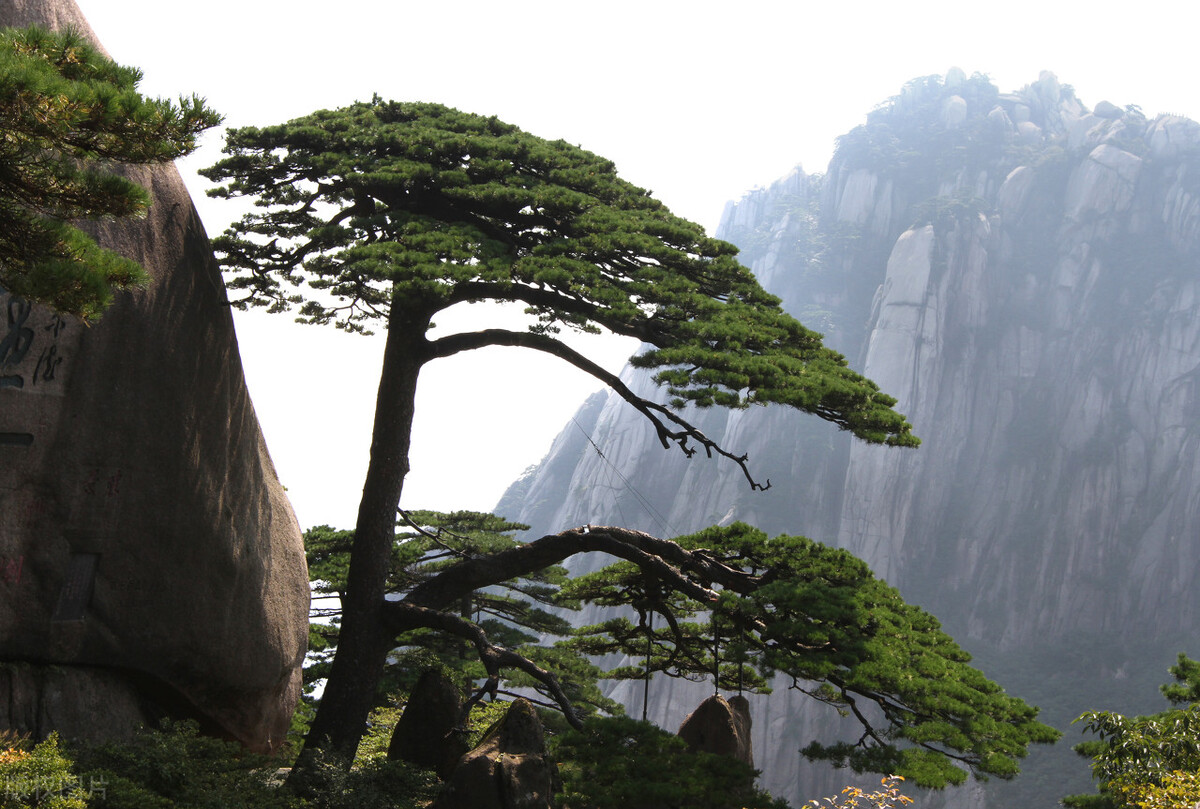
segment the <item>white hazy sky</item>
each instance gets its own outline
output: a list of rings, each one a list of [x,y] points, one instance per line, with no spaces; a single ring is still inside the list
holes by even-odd
[[[988,74],[1003,92],[1020,88],[1050,69],[1090,107],[1101,99],[1200,118],[1194,43],[1200,7],[1179,0],[1116,4],[1013,0],[992,3],[853,0],[806,0],[539,2],[492,0],[211,0],[181,4],[160,0],[76,0],[114,59],[144,70],[143,92],[154,95],[200,94],[234,126],[267,124],[372,97],[433,101],[506,120],[542,137],[567,140],[613,160],[624,178],[651,190],[675,212],[714,231],[725,203],[802,165],[811,173],[825,170],[835,139],[910,79],[955,67]],[[289,490],[301,525],[353,526],[367,458],[382,340],[293,325],[286,316],[254,314],[236,320],[247,380],[279,475]],[[555,434],[596,383],[559,362],[495,349],[430,365],[422,376],[413,457],[403,503],[410,508],[490,510],[509,481],[543,456]],[[206,199],[196,170],[217,160],[223,135],[210,132],[198,153],[179,164],[211,236],[236,216],[228,203]],[[589,348],[615,370],[635,345],[600,341]],[[462,329],[479,325],[477,307],[442,325]]]

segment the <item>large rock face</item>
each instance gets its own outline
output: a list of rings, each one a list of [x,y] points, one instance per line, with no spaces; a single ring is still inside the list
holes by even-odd
[[[704,432],[749,455],[755,471],[775,484],[766,494],[750,493],[735,468],[663,453],[647,428],[614,397],[589,399],[577,419],[604,454],[593,452],[576,425],[568,426],[543,464],[513,486],[497,511],[543,532],[583,523],[614,522],[667,535],[738,519],[772,532],[800,533],[849,548],[913,601],[931,610],[995,680],[1044,709],[1043,717],[1062,728],[1089,707],[1143,712],[1163,707],[1155,689],[1178,650],[1196,653],[1193,622],[1200,604],[1200,143],[1200,125],[1178,117],[1145,118],[1105,103],[1094,115],[1049,73],[1016,94],[1000,94],[984,80],[956,75],[914,82],[845,138],[823,178],[796,173],[726,209],[720,235],[742,246],[744,258],[786,306],[893,396],[925,442],[916,452],[854,444],[824,423],[774,409],[702,414]],[[795,803],[839,789],[847,775],[829,775],[802,764],[796,750],[835,724],[790,692],[752,700],[755,751],[765,787]],[[1016,783],[949,796],[950,805],[1055,805],[1059,795],[1088,788],[1087,768],[1067,751],[1077,729],[1053,753],[1036,749]],[[660,725],[674,726],[702,691],[655,681],[650,708]],[[626,370],[635,388],[648,392],[648,381]]]
[[[198,716],[207,727],[264,750],[281,743],[299,692],[300,667],[307,641],[307,576],[299,528],[272,466],[244,383],[230,311],[205,234],[175,167],[132,170],[131,176],[153,193],[149,216],[141,221],[103,224],[96,232],[100,243],[142,263],[154,278],[148,291],[121,295],[97,325],[87,328],[0,292],[0,659],[13,663],[0,683],[0,724],[40,734],[56,728],[68,736],[115,734],[161,714]],[[72,0],[12,0],[0,5],[0,26],[88,27]]]

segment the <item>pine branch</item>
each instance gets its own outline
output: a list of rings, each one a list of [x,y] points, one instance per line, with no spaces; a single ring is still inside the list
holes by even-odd
[[[662,446],[669,449],[673,442],[688,458],[695,456],[697,449],[689,443],[694,442],[704,449],[707,457],[711,458],[715,454],[731,460],[738,465],[753,490],[764,491],[771,487],[770,479],[760,485],[751,474],[748,464],[748,454],[737,455],[725,449],[694,425],[667,406],[638,396],[621,379],[560,341],[546,335],[497,329],[489,329],[450,335],[431,341],[430,352],[437,357],[447,357],[462,352],[490,346],[516,346],[534,349],[560,358],[604,383],[631,405],[651,423]]]

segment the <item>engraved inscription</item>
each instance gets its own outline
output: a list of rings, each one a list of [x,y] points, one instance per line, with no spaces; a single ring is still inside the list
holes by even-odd
[[[26,505],[24,509],[23,516],[26,524],[32,526],[38,520],[49,513],[49,509],[44,501],[37,499],[31,499]]]
[[[23,388],[25,383],[24,376],[17,371],[34,343],[34,330],[26,325],[32,309],[31,303],[21,298],[9,296],[5,307],[6,319],[6,329],[0,339],[0,388]]]
[[[63,342],[59,339],[71,325],[60,314],[36,308],[27,300],[10,294],[0,286],[0,389],[12,389],[33,392],[40,388],[55,388],[55,383],[61,380],[66,359]]]
[[[120,485],[124,473],[122,469],[110,469],[92,468],[82,486],[82,490],[89,495],[101,494],[109,498],[118,497],[121,493]]]

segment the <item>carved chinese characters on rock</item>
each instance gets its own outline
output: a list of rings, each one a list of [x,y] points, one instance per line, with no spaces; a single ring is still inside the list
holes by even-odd
[[[67,377],[83,333],[82,325],[44,307],[12,294],[0,286],[0,588],[16,586],[28,577],[29,566],[18,540],[34,531],[46,505],[46,493],[33,486],[33,471],[42,463],[43,443],[56,423],[67,392]]]
[[[74,502],[70,525],[78,529],[93,528],[115,529],[118,523],[123,492],[129,481],[128,471],[122,468],[104,467],[86,467],[81,469],[83,476],[78,489],[78,496]]]
[[[0,343],[0,388],[24,388],[24,377],[16,371],[22,364],[34,341],[34,331],[26,325],[32,308],[28,301],[8,295],[5,308],[7,313],[7,329]]]
[[[65,387],[64,378],[69,360],[69,332],[79,328],[56,313],[33,305],[25,299],[12,295],[0,287],[0,391],[16,391],[62,395]]]

